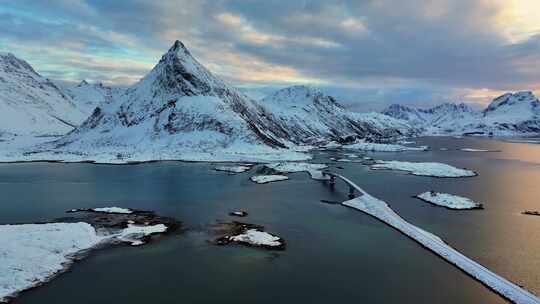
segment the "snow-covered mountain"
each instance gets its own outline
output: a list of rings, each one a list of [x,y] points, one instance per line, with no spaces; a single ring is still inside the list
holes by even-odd
[[[412,125],[423,127],[433,133],[440,133],[457,131],[461,131],[462,127],[475,122],[481,116],[479,112],[475,111],[464,103],[459,104],[445,103],[429,109],[422,109],[414,108],[398,104],[394,104],[385,109],[382,113],[389,116],[407,121]]]
[[[389,116],[407,121],[413,125],[422,126],[426,135],[439,135],[473,133],[489,135],[499,135],[508,136],[540,133],[540,103],[532,92],[519,92],[517,93],[508,93],[494,99],[490,105],[483,111],[476,111],[464,104],[453,104],[447,103],[428,109],[419,109],[396,104],[390,106],[381,113]]]
[[[0,134],[31,135],[35,136],[56,135],[61,135],[70,131],[86,118],[83,112],[78,109],[69,96],[48,79],[41,76],[26,62],[9,53],[0,53]]]
[[[486,127],[492,132],[513,133],[540,133],[540,102],[532,92],[524,91],[525,92],[508,93],[494,99],[486,109],[482,112],[483,116],[482,123]]]
[[[125,91],[121,88],[114,88],[104,85],[101,83],[90,83],[85,80],[76,85],[67,86],[63,87],[66,92],[73,100],[80,109],[88,116],[90,115],[97,106],[103,103],[110,103],[117,96],[121,95]]]
[[[312,144],[324,141],[349,142],[362,138],[371,137],[379,139],[407,135],[411,135],[414,131],[407,123],[376,113],[368,113],[364,114],[354,113],[346,109],[331,96],[325,94],[316,88],[301,85],[286,88],[278,91],[262,99],[260,103],[267,111],[273,115],[286,130],[290,141],[299,144]]]
[[[290,151],[301,149],[299,145],[325,143],[332,140],[344,142],[360,138],[379,138],[403,135],[411,130],[407,124],[380,114],[358,114],[348,112],[331,97],[307,87],[295,87],[281,91],[260,102],[252,100],[213,75],[195,59],[180,41],[176,41],[159,62],[145,77],[121,94],[98,105],[88,119],[78,128],[59,140],[40,148],[95,159],[97,154],[102,159],[113,155],[124,160],[159,159],[165,158],[191,160],[228,160],[252,158],[261,160],[276,159],[305,159],[305,155]]]
[[[141,80],[111,102],[101,104],[81,126],[55,143],[56,148],[66,152],[87,153],[91,151],[108,154],[114,153],[123,158],[158,158],[223,160],[234,159],[236,155],[244,153],[254,155],[283,153],[289,143],[286,139],[286,131],[259,105],[229,86],[213,75],[196,60],[180,41],[176,41],[155,67]]]

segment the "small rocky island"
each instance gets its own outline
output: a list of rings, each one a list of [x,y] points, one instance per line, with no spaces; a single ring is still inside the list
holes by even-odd
[[[462,210],[483,209],[483,204],[474,201],[468,198],[451,194],[432,191],[429,191],[413,196],[432,205],[454,210]]]
[[[238,244],[253,247],[257,247],[272,250],[285,250],[285,241],[281,238],[264,231],[264,227],[259,225],[252,224],[235,221],[231,222],[219,223],[213,227],[214,231],[218,236],[213,243],[220,245]]]
[[[540,216],[540,212],[538,211],[532,211],[526,210],[528,211],[524,211],[521,213],[525,215]]]

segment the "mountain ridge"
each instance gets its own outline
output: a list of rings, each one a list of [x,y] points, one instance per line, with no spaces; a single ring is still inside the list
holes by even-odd
[[[252,100],[214,75],[195,59],[182,42],[176,40],[150,72],[139,81],[117,96],[110,102],[101,103],[79,127],[60,139],[41,148],[62,153],[66,152],[79,155],[94,151],[110,155],[115,154],[121,159],[162,158],[209,160],[231,160],[250,153],[260,159],[297,159],[307,157],[296,152],[312,145],[322,145],[332,141],[352,142],[360,138],[387,138],[403,136],[411,130],[406,124],[379,114],[362,115],[349,112],[334,99],[313,88],[303,87],[293,87],[288,93],[296,92],[298,96],[306,95],[304,112],[309,111],[302,124],[284,118],[291,117],[286,111],[296,114],[286,102],[271,106],[269,102]],[[321,121],[320,126],[315,127],[312,121]]]
[[[464,103],[458,104],[447,103],[426,109],[419,109],[398,104],[394,104],[384,109],[381,113],[392,117],[402,119],[412,124],[419,124],[424,130],[424,134],[429,135],[461,134],[466,133],[507,136],[536,134],[540,133],[540,102],[532,92],[527,91],[512,93],[506,93],[496,98],[484,109],[480,111],[475,111]]]
[[[220,150],[228,150],[226,158],[233,154],[251,150],[255,153],[276,153],[287,146],[285,140],[275,134],[285,131],[272,121],[271,115],[265,115],[264,109],[213,75],[194,58],[180,41],[176,41],[148,74],[109,103],[100,104],[82,125],[53,144],[53,149],[78,153],[94,149],[113,154],[117,148],[128,156],[134,154],[175,158],[179,154],[189,158],[189,154],[196,154],[200,157],[209,159]]]
[[[85,118],[83,113],[78,109],[71,98],[60,88],[50,80],[37,73],[29,63],[17,57],[11,53],[0,53],[0,111],[2,115],[0,122],[0,133],[41,136],[50,135],[60,135],[67,132],[77,125]]]
[[[288,128],[289,135],[292,141],[299,144],[315,144],[319,141],[332,141],[340,143],[345,143],[368,137],[377,137],[381,140],[387,138],[412,135],[414,130],[403,123],[396,120],[386,118],[382,115],[374,113],[355,113],[348,110],[333,97],[314,87],[302,85],[298,85],[285,88],[277,91],[260,100],[260,104],[276,117],[276,119]],[[381,123],[375,123],[378,118]]]

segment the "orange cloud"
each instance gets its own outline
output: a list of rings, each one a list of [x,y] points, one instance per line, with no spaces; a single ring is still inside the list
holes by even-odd
[[[524,40],[536,34],[540,34],[540,1],[536,0],[496,0],[500,8],[496,18],[496,26],[511,43],[516,43]]]

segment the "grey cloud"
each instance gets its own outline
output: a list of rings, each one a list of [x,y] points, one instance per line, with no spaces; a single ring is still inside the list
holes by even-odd
[[[76,1],[58,0],[44,2],[40,1],[22,0],[8,4],[8,10],[1,11],[0,28],[7,29],[0,34],[0,40],[31,46],[41,43],[77,42],[85,47],[76,51],[125,55],[131,49],[157,59],[176,37],[183,40],[203,62],[211,57],[215,65],[219,54],[231,53],[254,57],[268,64],[291,67],[309,78],[319,78],[336,87],[344,83],[362,88],[363,83],[380,80],[379,92],[371,87],[357,94],[375,102],[381,99],[394,99],[407,101],[438,100],[444,94],[455,96],[455,91],[461,88],[519,89],[532,88],[540,82],[540,78],[536,72],[540,59],[540,37],[536,36],[516,44],[511,44],[500,34],[493,21],[501,7],[496,2],[477,0],[392,1],[388,0],[344,0],[328,1],[318,0],[284,1],[225,0],[207,1],[80,0]],[[215,16],[225,13],[239,16],[257,33],[291,38],[271,43],[252,41],[240,35],[238,26],[222,24]],[[141,69],[124,68],[119,71],[97,67],[80,66],[79,76],[102,75],[110,79],[127,79],[126,75],[142,74]],[[404,87],[390,89],[384,79],[404,79]],[[320,39],[334,43],[339,47],[328,47],[315,43],[305,43],[311,39]],[[357,32],[351,31],[343,22],[347,20],[359,26]],[[106,35],[112,33],[121,35],[127,41],[119,41]],[[53,19],[59,22],[45,22]]]

